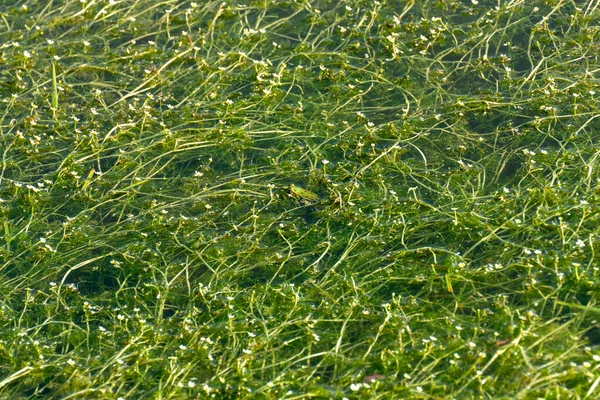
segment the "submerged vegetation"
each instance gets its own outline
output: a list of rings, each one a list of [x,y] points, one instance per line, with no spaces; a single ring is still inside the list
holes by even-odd
[[[596,253],[600,252],[600,76],[600,2],[566,0],[304,1],[0,0],[0,396],[13,399],[268,398],[562,399],[600,397],[600,281]]]

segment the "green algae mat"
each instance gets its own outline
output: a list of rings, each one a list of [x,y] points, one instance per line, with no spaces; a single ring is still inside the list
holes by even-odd
[[[174,0],[0,0],[0,399],[594,399],[600,397],[600,173],[600,1],[544,0],[309,1],[305,0],[178,1]]]

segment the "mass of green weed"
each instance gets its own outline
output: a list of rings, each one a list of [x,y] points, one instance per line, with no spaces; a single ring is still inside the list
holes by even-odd
[[[0,398],[13,399],[592,399],[600,397],[600,202],[600,2],[595,0],[195,0],[0,0]]]

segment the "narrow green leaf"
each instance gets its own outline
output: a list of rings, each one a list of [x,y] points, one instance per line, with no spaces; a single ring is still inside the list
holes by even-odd
[[[57,87],[56,70],[56,66],[54,62],[52,64],[52,102],[53,116],[56,117],[56,112],[58,108],[58,91]]]

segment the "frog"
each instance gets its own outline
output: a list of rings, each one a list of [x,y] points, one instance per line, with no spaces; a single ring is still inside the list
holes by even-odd
[[[290,184],[286,189],[285,187],[285,192],[287,196],[293,199],[299,203],[304,205],[308,205],[315,204],[319,199],[318,195],[308,190],[295,185],[296,184]]]

